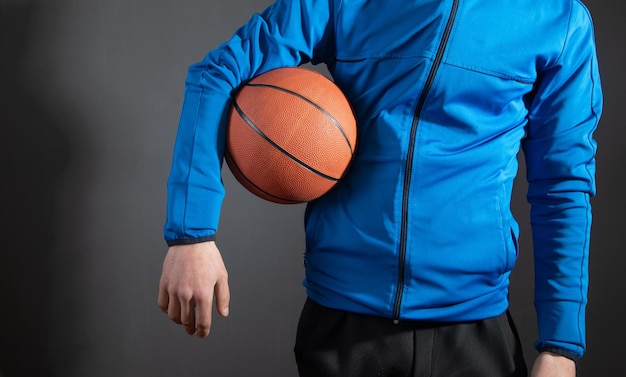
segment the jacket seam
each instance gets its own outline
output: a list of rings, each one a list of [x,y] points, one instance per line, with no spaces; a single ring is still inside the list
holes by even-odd
[[[447,62],[443,62],[442,64],[453,67],[486,75],[502,79],[515,81],[524,84],[533,85],[537,79],[504,74],[493,71],[480,68],[461,65]]]
[[[574,0],[570,4],[570,6],[567,26],[561,47],[561,51],[560,51],[558,56],[555,60],[552,65],[545,68],[548,70],[558,66],[562,59],[565,52],[566,46],[568,44],[570,36],[570,31],[572,24],[573,10],[573,6]]]
[[[197,137],[196,138],[199,119],[199,114],[203,99],[205,90],[203,85],[201,83],[200,88],[201,92],[199,98],[198,103],[195,110],[193,131],[192,138],[193,141],[189,157],[189,164],[187,168],[186,177],[185,182],[187,182],[185,190],[185,197],[186,199],[184,203],[183,215],[181,219],[181,230],[183,234],[186,234],[186,226],[185,224],[187,216],[187,212],[189,207],[189,203],[188,203],[190,196],[189,194],[191,177],[191,172],[193,168],[193,162],[196,149]],[[200,74],[204,82],[204,75],[207,71],[205,70]]]

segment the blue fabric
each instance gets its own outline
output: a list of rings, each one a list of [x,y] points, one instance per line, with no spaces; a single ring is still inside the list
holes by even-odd
[[[510,210],[512,185],[518,169],[517,155],[522,146],[526,160],[535,254],[535,300],[539,324],[538,349],[557,348],[579,357],[584,353],[591,209],[589,198],[595,194],[595,143],[592,136],[601,115],[602,99],[591,17],[582,3],[573,0],[537,1],[429,0],[408,1],[387,0],[279,0],[263,12],[256,15],[229,40],[190,68],[168,189],[168,212],[164,238],[172,244],[216,235],[224,189],[219,175],[223,156],[226,115],[231,95],[243,81],[277,67],[324,63],[353,106],[360,130],[356,157],[347,176],[331,192],[308,205],[306,213],[306,288],[310,298],[327,307],[402,320],[462,321],[495,317],[507,310],[509,276],[518,255],[518,225]]]

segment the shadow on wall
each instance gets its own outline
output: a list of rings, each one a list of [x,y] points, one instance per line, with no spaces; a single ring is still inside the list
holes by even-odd
[[[69,276],[58,262],[59,212],[57,199],[63,176],[73,155],[73,148],[61,124],[53,119],[30,93],[36,92],[37,88],[26,88],[22,67],[28,48],[32,17],[39,3],[31,1],[10,1],[0,4],[0,128],[2,144],[0,159],[2,163],[2,194],[0,200],[2,250],[0,254],[0,286],[2,290],[0,309],[0,377],[27,376],[51,376],[52,364],[60,362],[51,355],[55,348],[64,342],[54,342],[53,331],[57,300],[54,291],[69,281],[59,282],[59,276]]]

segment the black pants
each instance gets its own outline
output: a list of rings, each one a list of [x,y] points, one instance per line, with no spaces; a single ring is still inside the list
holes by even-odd
[[[393,324],[391,320],[325,308],[308,299],[304,306],[299,322],[294,350],[300,377],[365,377],[374,376],[401,377],[527,377],[527,372],[518,335],[508,311],[499,317],[468,323],[429,323],[417,322]]]

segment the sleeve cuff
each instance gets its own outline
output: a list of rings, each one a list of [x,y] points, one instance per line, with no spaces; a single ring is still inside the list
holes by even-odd
[[[546,346],[537,348],[539,352],[547,352],[559,355],[567,358],[574,361],[576,364],[580,358],[576,354],[571,351],[562,348],[546,345]]]
[[[185,245],[211,241],[215,241],[216,238],[214,234],[209,236],[202,237],[196,238],[181,238],[169,240],[166,240],[168,246]]]

